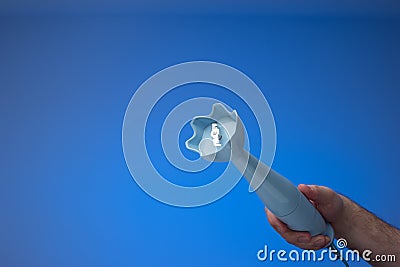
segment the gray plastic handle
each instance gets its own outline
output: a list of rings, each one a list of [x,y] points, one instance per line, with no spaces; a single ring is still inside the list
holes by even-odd
[[[313,236],[320,234],[329,236],[332,243],[334,236],[334,232],[332,226],[326,222],[316,208],[310,202],[290,181],[261,162],[255,157],[245,150],[239,153],[232,153],[231,159],[234,164],[250,184],[254,184],[254,179],[262,182],[255,189],[256,193],[268,209],[291,229],[297,231],[307,231]]]

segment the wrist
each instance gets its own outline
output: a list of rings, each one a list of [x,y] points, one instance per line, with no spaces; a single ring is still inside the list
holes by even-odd
[[[338,194],[338,195],[341,200],[343,204],[341,212],[340,212],[335,221],[336,222],[332,222],[332,225],[335,231],[335,238],[339,239],[340,238],[344,238],[348,240],[353,227],[352,218],[353,215],[355,211],[353,205],[354,207],[354,203],[346,197],[342,195]]]

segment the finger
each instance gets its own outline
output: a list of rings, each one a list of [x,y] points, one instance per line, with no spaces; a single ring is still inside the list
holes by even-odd
[[[326,236],[320,235],[316,235],[318,236],[311,237],[309,242],[305,243],[294,243],[292,244],[303,249],[310,250],[318,250],[323,248],[327,246],[328,243],[329,245],[330,239],[330,238]]]
[[[298,187],[301,192],[309,199],[313,201],[314,203],[319,204],[323,204],[331,202],[333,198],[335,193],[330,189],[329,188],[324,186],[310,185],[300,184]]]
[[[265,209],[265,213],[266,211],[267,218],[271,226],[280,234],[284,233],[287,229],[287,226],[281,221],[271,212],[266,208]]]
[[[318,204],[328,204],[332,203],[335,197],[336,193],[328,187],[322,186],[312,185],[314,186],[310,186],[312,190],[312,192],[315,192],[315,197],[314,201]]]
[[[318,235],[313,237],[312,236],[310,243],[309,243],[310,245],[308,249],[313,250],[317,250],[321,249],[325,247],[329,244],[330,240],[331,239],[327,236],[322,235]]]
[[[266,208],[265,210],[267,215],[268,220],[271,225],[287,242],[302,248],[304,248],[304,246],[309,246],[308,244],[311,240],[311,235],[307,232],[294,231],[288,228],[288,227]]]
[[[288,228],[285,232],[280,235],[289,243],[301,248],[305,249],[309,247],[310,247],[311,237],[311,235],[307,232],[294,231]]]
[[[316,194],[312,188],[308,185],[303,184],[299,184],[298,187],[299,191],[303,193],[309,200],[314,207],[317,207],[317,203],[312,199],[314,199],[316,198]]]
[[[299,184],[298,187],[299,190],[310,200],[315,201],[317,196],[317,192],[315,192],[315,191],[311,186],[303,184]]]

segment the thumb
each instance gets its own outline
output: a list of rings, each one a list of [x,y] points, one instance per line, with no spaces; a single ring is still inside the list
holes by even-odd
[[[303,193],[309,200],[315,201],[316,197],[316,193],[311,186],[303,184],[299,184],[298,187],[299,191]]]
[[[311,200],[316,203],[322,204],[330,202],[332,199],[332,192],[327,187],[314,185],[310,185],[300,184],[297,188],[310,200]]]

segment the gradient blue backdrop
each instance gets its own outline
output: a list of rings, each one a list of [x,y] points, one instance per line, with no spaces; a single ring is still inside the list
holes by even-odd
[[[241,70],[256,82],[268,100],[275,117],[277,129],[277,150],[273,167],[294,182],[327,185],[347,195],[392,224],[400,226],[398,181],[400,150],[399,106],[400,88],[400,21],[398,16],[372,15],[312,15],[216,13],[210,14],[108,14],[6,14],[0,16],[0,167],[0,266],[202,266],[341,266],[341,263],[263,263],[257,261],[256,252],[266,244],[272,249],[294,249],[272,230],[265,217],[262,204],[254,194],[249,194],[244,179],[225,197],[213,204],[198,208],[185,209],[167,206],[146,195],[132,179],[124,161],[121,140],[122,122],[128,102],[141,83],[158,71],[173,64],[194,60],[209,60],[225,63]],[[155,128],[160,127],[172,103],[165,100],[151,121]],[[157,143],[149,148],[154,164],[168,167]],[[179,103],[191,96],[176,92],[169,100]],[[192,134],[185,127],[181,141]],[[184,184],[188,180],[176,178],[175,182]],[[258,130],[251,126],[247,129],[254,134]],[[202,183],[201,176],[196,176],[196,183]],[[215,166],[215,175],[222,170]],[[229,95],[220,93],[221,100]],[[204,97],[211,90],[204,89]],[[351,265],[364,266],[365,262]],[[213,180],[206,176],[204,182]]]

